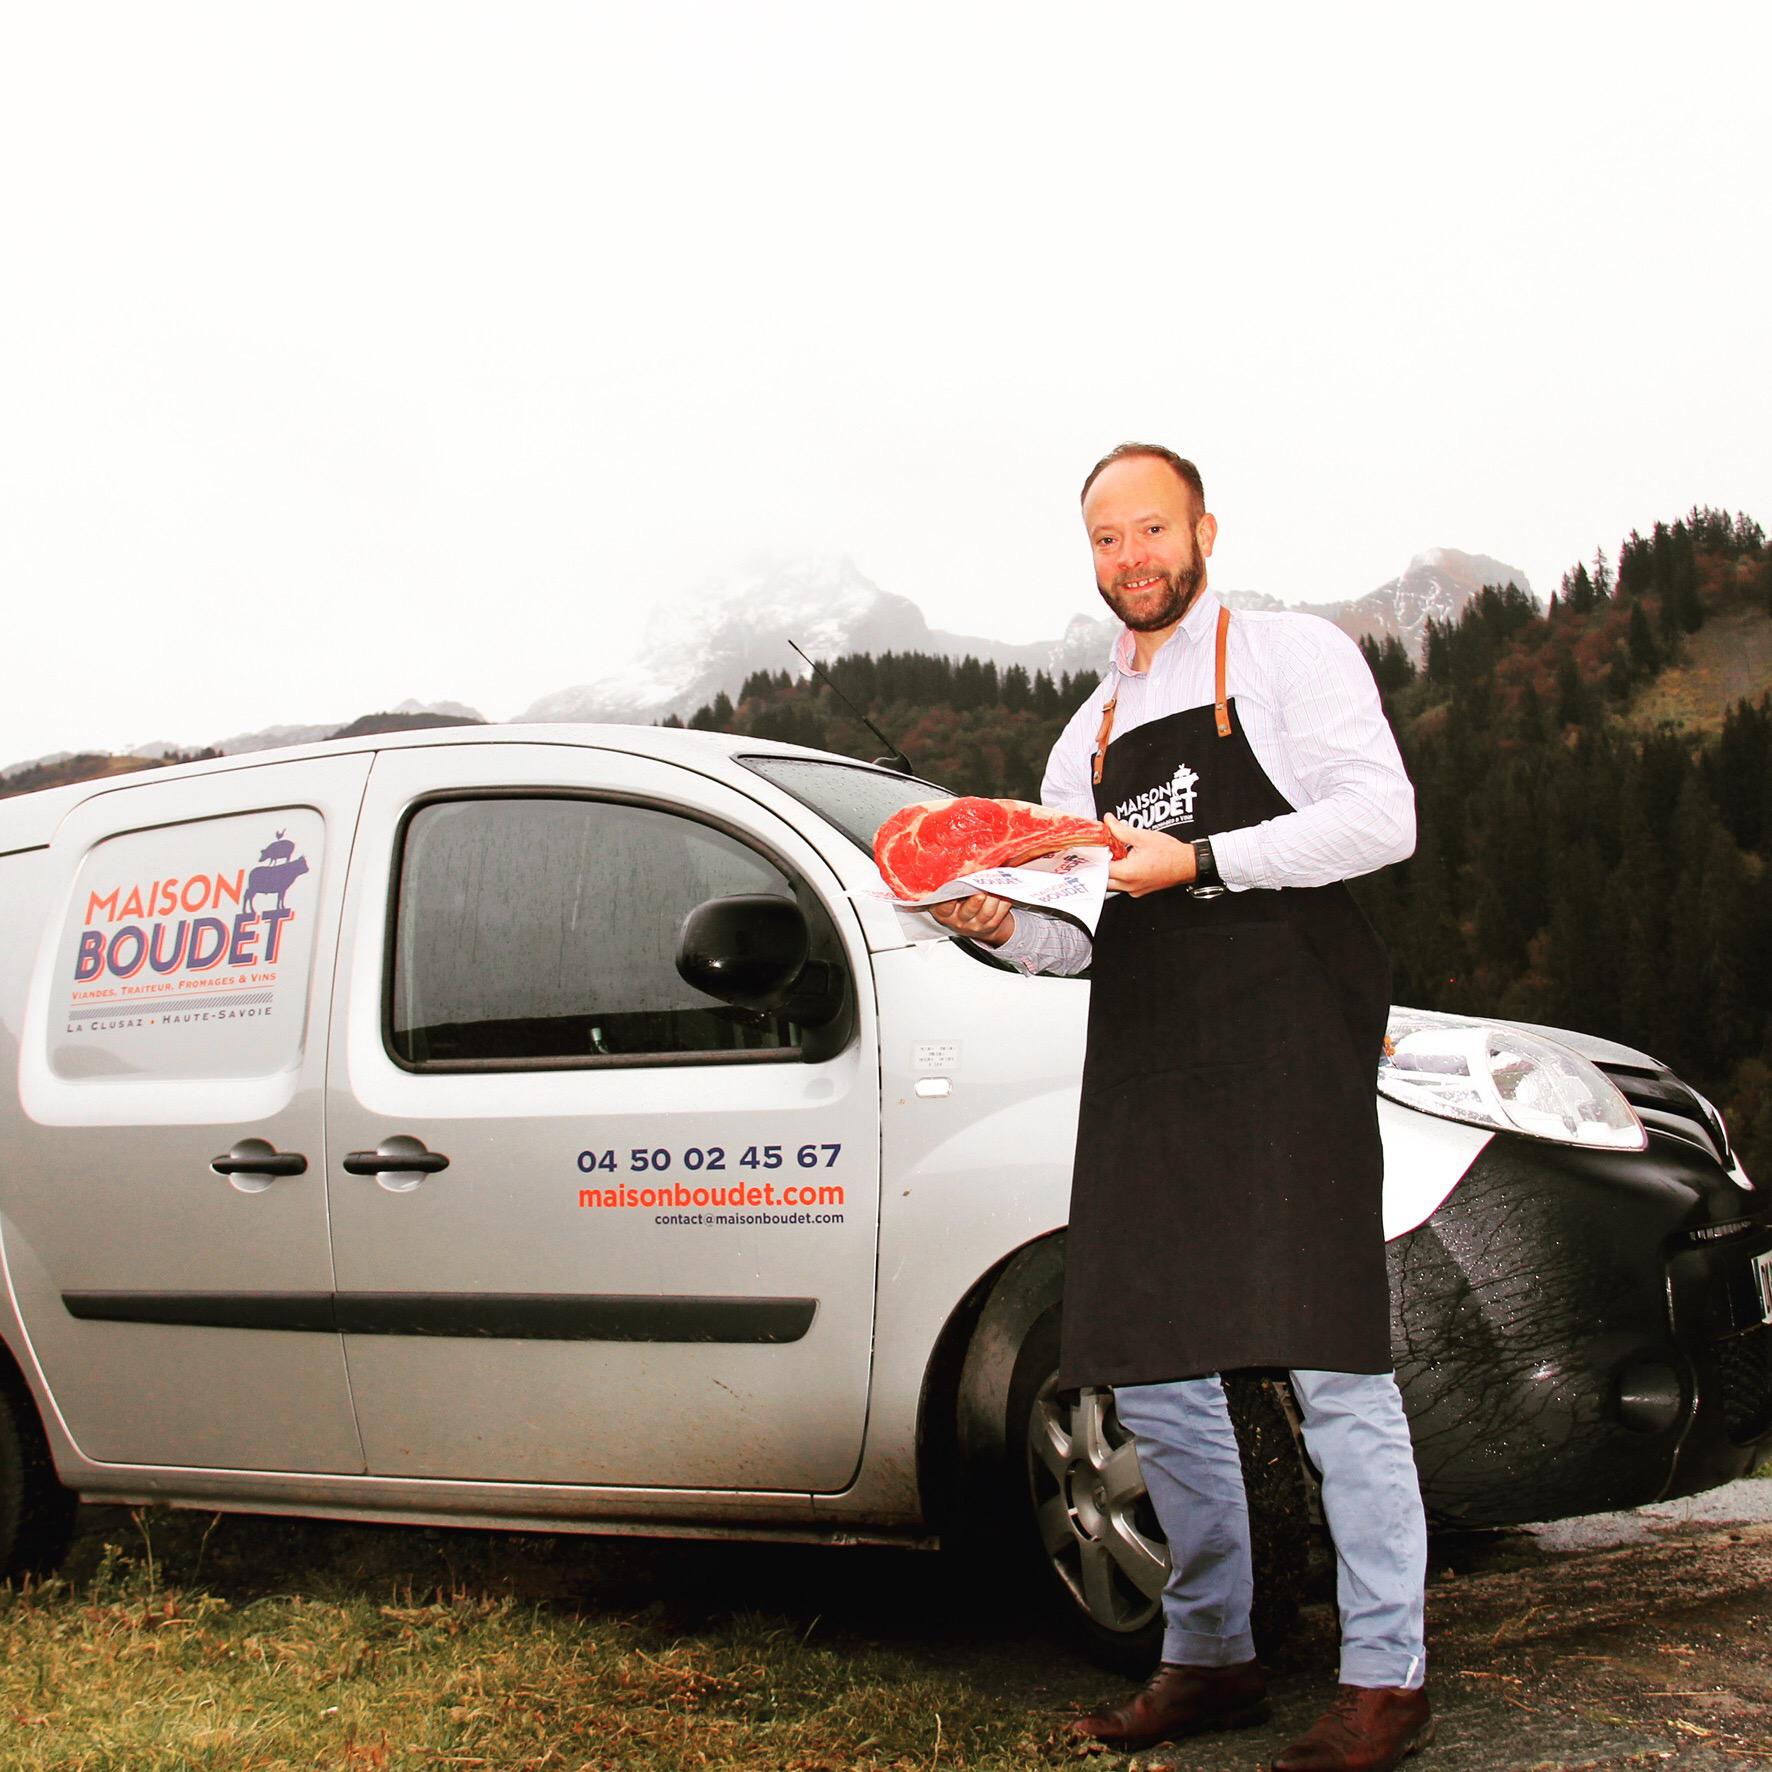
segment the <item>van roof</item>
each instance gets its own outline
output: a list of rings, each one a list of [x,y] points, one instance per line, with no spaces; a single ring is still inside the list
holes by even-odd
[[[162,780],[184,779],[311,758],[376,751],[464,744],[530,743],[589,747],[655,757],[722,773],[734,755],[780,754],[858,764],[858,760],[771,739],[667,727],[566,722],[490,724],[427,728],[322,741],[296,746],[251,751],[97,778],[0,799],[0,855],[47,846],[65,816],[76,806],[99,795]]]

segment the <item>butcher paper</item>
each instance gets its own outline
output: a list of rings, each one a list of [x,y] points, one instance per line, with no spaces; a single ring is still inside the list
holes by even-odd
[[[1107,891],[1109,852],[1104,844],[1065,850],[1016,866],[985,869],[959,877],[935,891],[911,900],[899,899],[888,890],[880,894],[903,909],[915,910],[981,893],[988,894],[1037,909],[1054,911],[1074,918],[1093,934]]]

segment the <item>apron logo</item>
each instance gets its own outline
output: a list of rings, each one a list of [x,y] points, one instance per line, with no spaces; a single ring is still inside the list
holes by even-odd
[[[1184,763],[1179,765],[1169,781],[1123,802],[1115,808],[1115,816],[1137,829],[1158,830],[1194,822],[1198,774]]]

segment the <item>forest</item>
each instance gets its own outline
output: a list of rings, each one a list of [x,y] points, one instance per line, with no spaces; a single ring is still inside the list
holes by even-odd
[[[1642,707],[1654,685],[1693,656],[1708,622],[1746,633],[1772,620],[1772,557],[1757,521],[1701,506],[1570,569],[1546,606],[1512,585],[1488,586],[1452,621],[1428,624],[1419,667],[1397,639],[1363,645],[1417,791],[1419,842],[1410,861],[1354,883],[1356,895],[1392,948],[1396,1001],[1426,1008],[1570,1026],[1632,1044],[1666,1061],[1722,1108],[1749,1175],[1772,1180],[1772,696],[1697,711],[1687,723],[1645,721]],[[1092,672],[1054,679],[977,660],[886,653],[824,661],[831,680],[911,758],[917,773],[959,792],[1036,799],[1046,754],[1071,711],[1099,680]],[[740,689],[697,710],[687,725],[774,738],[869,758],[883,749],[825,685],[758,671]]]

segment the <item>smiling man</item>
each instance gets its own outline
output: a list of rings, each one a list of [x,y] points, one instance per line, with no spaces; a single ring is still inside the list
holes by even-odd
[[[1414,844],[1413,794],[1366,663],[1353,642],[1326,621],[1298,614],[1230,613],[1205,585],[1218,527],[1193,464],[1156,445],[1123,444],[1092,469],[1081,496],[1098,589],[1123,624],[1106,678],[1060,735],[1041,790],[1045,804],[1105,820],[1126,846],[1093,942],[1077,925],[980,896],[937,910],[941,921],[1030,971],[1074,972],[1091,963],[1093,983],[1068,1239],[1061,1384],[1112,1386],[1172,1553],[1161,1666],[1141,1693],[1080,1720],[1075,1733],[1128,1751],[1174,1736],[1257,1721],[1265,1712],[1265,1678],[1250,1638],[1251,1550],[1239,1456],[1219,1373],[1251,1367],[1288,1370],[1337,1549],[1342,1636],[1339,1696],[1316,1725],[1274,1762],[1276,1772],[1389,1769],[1431,1738],[1423,1643],[1424,1519],[1405,1418],[1391,1367],[1374,1076],[1389,1007],[1389,960],[1342,882],[1408,856]]]

